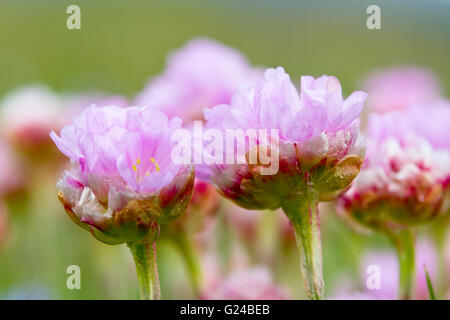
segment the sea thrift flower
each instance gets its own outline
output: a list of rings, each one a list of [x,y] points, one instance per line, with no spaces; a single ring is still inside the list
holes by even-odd
[[[403,111],[395,111],[382,115],[372,115],[369,119],[369,134],[367,154],[363,169],[349,190],[338,201],[339,212],[353,224],[380,231],[386,234],[392,239],[398,250],[401,260],[406,265],[400,265],[400,269],[403,275],[409,274],[409,278],[401,278],[401,297],[408,298],[412,289],[412,281],[414,253],[413,239],[411,227],[431,220],[446,210],[442,207],[445,199],[445,191],[450,180],[450,152],[443,147],[446,143],[439,136],[439,131],[447,126],[443,123],[448,123],[450,109],[432,108],[425,110],[418,107]],[[441,132],[444,138],[447,134],[447,130]]]
[[[182,214],[190,200],[193,188],[194,174],[192,166],[174,164],[170,157],[170,151],[173,146],[170,133],[181,126],[181,120],[177,118],[170,120],[162,113],[149,107],[136,107],[122,108],[114,106],[106,107],[90,106],[74,119],[72,124],[62,128],[60,136],[52,132],[51,137],[60,150],[72,161],[72,168],[65,172],[57,185],[59,198],[70,218],[99,240],[109,244],[127,243],[134,255],[141,287],[141,297],[158,296],[156,265],[154,261],[154,245],[160,225],[174,220]]]
[[[207,38],[198,38],[190,41],[182,48],[170,55],[167,61],[166,69],[163,74],[152,79],[147,86],[137,97],[136,103],[140,105],[147,105],[158,108],[170,117],[176,116],[182,118],[185,124],[189,124],[192,120],[203,120],[203,115],[202,111],[205,107],[209,108],[222,103],[230,103],[232,96],[237,89],[252,83],[261,76],[261,71],[250,66],[246,58],[238,51]]]
[[[237,164],[213,164],[203,175],[208,177],[216,186],[220,193],[240,206],[249,209],[276,209],[281,207],[287,215],[296,231],[308,297],[318,299],[323,298],[323,287],[321,265],[321,252],[317,206],[319,200],[329,200],[345,189],[357,175],[361,166],[365,147],[364,141],[359,132],[359,115],[366,97],[365,92],[355,92],[344,101],[339,81],[335,77],[325,76],[315,79],[309,76],[302,77],[300,96],[282,67],[266,70],[264,78],[249,89],[238,92],[233,98],[230,105],[219,105],[210,110],[205,109],[206,127],[220,130],[225,138],[227,129],[264,129],[267,133],[266,137],[249,137],[250,142],[244,146],[246,155],[244,159],[240,158]],[[268,155],[272,158],[269,164],[261,157]],[[278,169],[267,174],[267,167]],[[236,153],[243,146],[235,146]],[[250,160],[256,155],[258,162]]]
[[[275,284],[269,271],[263,267],[255,267],[235,271],[225,278],[212,284],[203,294],[203,299],[208,300],[285,300],[289,298],[287,290]]]
[[[25,152],[30,152],[34,155],[48,152],[48,149],[53,147],[48,136],[49,130],[59,130],[64,123],[64,114],[61,99],[47,87],[43,86],[30,86],[28,87],[20,88],[10,93],[2,100],[0,110],[1,131],[14,146]]]
[[[372,115],[369,121],[369,135],[367,155],[363,170],[350,189],[338,200],[341,209],[359,222],[371,228],[384,229],[394,226],[404,227],[431,220],[437,215],[441,213],[441,208],[444,198],[444,191],[448,184],[450,177],[450,152],[440,146],[446,145],[445,138],[448,134],[444,124],[449,121],[450,109],[432,108],[425,110],[417,108],[406,111],[398,111],[383,115]],[[438,137],[441,129],[443,139]]]
[[[381,70],[371,73],[365,80],[364,88],[368,92],[367,109],[372,112],[377,112],[382,113],[397,110],[405,109],[433,101],[439,98],[441,93],[440,83],[435,75],[428,70],[415,67],[398,67],[390,69]]]

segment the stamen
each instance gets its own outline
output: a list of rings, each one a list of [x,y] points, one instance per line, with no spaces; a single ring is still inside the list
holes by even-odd
[[[153,157],[149,160],[155,164],[156,170],[158,173],[160,170],[160,168],[158,164],[154,158]]]
[[[136,163],[132,165],[133,170],[136,172],[137,172],[137,164],[138,166],[141,162],[140,158],[137,158]]]

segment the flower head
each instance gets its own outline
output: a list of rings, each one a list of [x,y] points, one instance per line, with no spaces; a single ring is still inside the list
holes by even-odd
[[[104,107],[90,106],[74,119],[72,124],[63,128],[59,136],[52,132],[51,137],[58,147],[72,162],[71,169],[65,172],[58,183],[58,195],[68,214],[76,223],[89,230],[97,238],[107,243],[117,243],[146,241],[154,232],[158,225],[175,219],[184,212],[192,194],[194,175],[192,166],[176,165],[171,161],[170,151],[173,146],[171,139],[171,132],[181,126],[181,120],[177,118],[170,120],[162,113],[149,107],[136,107],[122,108],[114,106]]]
[[[47,87],[43,86],[30,86],[28,87],[20,88],[7,95],[2,101],[0,110],[1,128],[2,132],[14,146],[16,146],[22,150],[42,152],[42,148],[51,146],[51,142],[47,135],[50,130],[59,130],[62,126],[64,122],[64,114],[61,99]]]
[[[397,110],[405,109],[429,102],[439,98],[441,93],[440,84],[436,76],[430,71],[416,67],[399,67],[390,69],[377,71],[371,74],[366,78],[364,86],[369,95],[367,102],[367,111],[382,113]]]
[[[239,148],[243,147],[245,154],[240,163],[232,164],[215,164],[202,171],[202,175],[208,177],[217,186],[221,193],[241,206],[250,209],[276,209],[283,205],[284,201],[301,194],[310,187],[317,191],[322,199],[330,199],[340,192],[355,178],[361,165],[365,147],[364,140],[359,132],[359,117],[366,95],[362,92],[354,92],[344,101],[340,84],[336,77],[324,76],[317,79],[309,76],[302,77],[300,95],[283,68],[266,69],[263,81],[259,81],[250,89],[241,91],[235,94],[230,105],[219,105],[204,112],[208,128],[219,129],[225,137],[227,129],[255,130],[259,133],[261,128],[267,135],[248,136],[244,146],[236,144],[234,152],[238,153]],[[266,149],[271,163],[264,162],[260,153]],[[278,170],[268,174],[263,171],[269,166]],[[251,160],[256,153],[255,161]]]
[[[137,97],[136,103],[140,105],[147,105],[158,108],[170,117],[178,116],[187,124],[194,120],[203,120],[202,109],[209,108],[222,103],[229,103],[234,92],[239,88],[255,81],[261,74],[259,70],[251,67],[246,59],[239,51],[225,46],[213,40],[205,38],[198,38],[190,41],[181,49],[171,54],[168,59],[166,69],[163,74],[151,80],[148,85]]]
[[[341,213],[365,226],[377,229],[395,226],[405,226],[419,223],[430,220],[441,212],[446,189],[450,178],[450,153],[445,147],[448,142],[446,138],[450,108],[437,107],[427,109],[415,108],[405,111],[397,111],[382,115],[373,115],[369,118],[368,137],[368,147],[365,162],[360,174],[350,189],[339,199],[338,203]]]

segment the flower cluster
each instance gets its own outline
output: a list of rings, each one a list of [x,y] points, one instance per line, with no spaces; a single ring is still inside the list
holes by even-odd
[[[276,174],[264,176],[261,172],[266,165],[260,162],[255,165],[249,163],[229,165],[212,165],[205,174],[218,188],[222,194],[244,208],[253,209],[275,209],[283,206],[285,202],[299,194],[306,193],[306,189],[310,186],[318,192],[323,199],[330,199],[343,190],[356,176],[362,163],[365,148],[364,137],[360,134],[358,116],[362,109],[366,94],[359,91],[344,100],[340,83],[335,77],[323,76],[317,79],[309,76],[302,77],[300,95],[282,67],[266,70],[263,80],[258,81],[253,87],[236,93],[230,105],[219,105],[205,112],[207,127],[218,129],[224,132],[228,129],[258,129],[277,130],[279,140],[275,144],[272,136],[254,142],[259,152],[265,145],[269,152],[279,153],[279,170]],[[249,149],[250,143],[245,145],[247,156],[253,151]]]
[[[70,217],[100,240],[109,243],[132,243],[153,240],[156,226],[170,221],[181,215],[189,202],[193,187],[194,175],[192,167],[173,164],[170,157],[170,151],[173,146],[170,133],[181,126],[181,120],[176,118],[169,120],[163,113],[148,107],[136,107],[122,108],[113,106],[105,107],[90,106],[74,119],[73,124],[63,128],[59,137],[53,131],[51,136],[58,147],[72,162],[72,168],[65,172],[58,184],[58,196]]]
[[[163,74],[152,79],[144,90],[137,97],[135,103],[139,105],[149,105],[162,111],[170,117],[178,116],[187,124],[194,120],[203,120],[202,110],[223,103],[229,103],[234,93],[240,88],[251,84],[261,76],[261,71],[250,66],[246,58],[238,51],[207,38],[198,38],[190,41],[183,47],[169,56],[166,68]]]
[[[381,115],[373,115],[369,118],[368,133],[368,146],[366,158],[363,169],[352,186],[339,200],[340,211],[365,225],[377,229],[382,229],[394,226],[407,226],[430,220],[444,211],[442,207],[450,177],[450,153],[448,149],[448,138],[445,133],[446,122],[450,115],[450,106],[440,105],[427,108],[413,108],[406,111],[396,111]]]

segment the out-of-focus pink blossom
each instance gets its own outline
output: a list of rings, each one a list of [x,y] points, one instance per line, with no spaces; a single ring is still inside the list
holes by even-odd
[[[238,51],[207,38],[198,38],[190,41],[183,47],[169,56],[165,70],[163,74],[152,79],[144,90],[136,98],[137,105],[148,105],[159,109],[170,117],[177,116],[183,119],[186,124],[194,120],[203,120],[202,110],[223,103],[230,103],[232,96],[240,87],[244,87],[252,83],[261,76],[261,71],[250,66],[246,58]]]
[[[218,105],[211,109],[204,109],[208,128],[220,130],[225,138],[227,129],[267,129],[268,138],[250,138],[257,149],[264,145],[274,154],[279,153],[278,165],[280,169],[274,174],[262,175],[262,164],[249,164],[246,158],[244,164],[213,164],[205,170],[199,168],[201,175],[210,179],[218,188],[222,194],[246,209],[276,209],[282,206],[282,202],[294,194],[304,192],[306,185],[312,185],[321,196],[328,199],[334,197],[336,193],[341,192],[358,174],[365,149],[365,142],[359,131],[359,121],[358,116],[362,109],[366,94],[359,91],[352,93],[347,99],[343,100],[341,85],[335,77],[323,76],[317,79],[309,76],[302,77],[300,96],[282,67],[274,69],[267,69],[263,80],[259,81],[252,87],[235,94],[230,105]],[[279,143],[275,142],[272,129],[278,130]],[[246,143],[243,147],[247,155],[250,150],[251,143]],[[242,147],[236,144],[234,151],[239,157],[237,150]],[[224,147],[224,160],[227,151]]]
[[[368,252],[363,256],[361,266],[361,276],[360,281],[361,291],[355,290],[349,290],[346,283],[341,283],[338,292],[334,295],[332,299],[343,300],[393,300],[398,299],[399,275],[398,258],[394,252],[387,250],[374,250]],[[429,295],[428,290],[425,272],[426,267],[433,285],[436,285],[438,270],[438,259],[436,249],[430,241],[426,239],[420,239],[417,244],[416,250],[415,267],[415,288],[413,298],[422,300],[429,299]],[[370,287],[366,284],[370,277],[376,276],[372,269],[368,268],[376,266],[380,276],[379,288]]]
[[[209,282],[209,287],[203,294],[203,299],[208,300],[282,300],[289,299],[289,295],[287,290],[279,286],[274,282],[269,270],[263,267],[252,267],[254,268],[239,269],[234,271],[225,278],[218,280],[215,282]]]
[[[29,150],[38,150],[44,146],[52,145],[48,135],[49,130],[58,130],[64,123],[64,114],[62,106],[62,99],[48,88],[40,85],[26,87],[20,88],[5,96],[1,103],[0,112],[0,127],[3,135],[5,135],[12,144],[22,149]]]
[[[366,78],[364,87],[369,96],[367,102],[368,111],[382,113],[400,109],[404,109],[432,102],[440,97],[441,91],[440,84],[437,78],[431,71],[415,67],[399,67],[395,68],[376,71],[372,73]]]
[[[24,184],[24,174],[23,167],[21,167],[21,163],[17,155],[12,151],[7,143],[0,138],[0,196],[9,195],[22,188]]]
[[[138,242],[145,239],[155,226],[173,220],[183,213],[191,198],[194,176],[192,166],[173,164],[170,154],[174,144],[171,140],[171,133],[182,125],[181,120],[177,118],[170,120],[162,113],[149,107],[136,107],[122,108],[114,106],[104,107],[90,106],[74,119],[72,124],[64,127],[59,136],[52,132],[51,137],[60,150],[72,161],[72,168],[65,172],[58,183],[59,198],[71,218],[102,241],[109,243]]]

